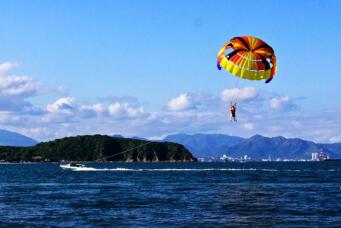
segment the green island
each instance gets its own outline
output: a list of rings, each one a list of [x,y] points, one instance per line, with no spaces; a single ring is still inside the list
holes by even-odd
[[[83,136],[67,137],[46,142],[42,142],[34,146],[26,147],[0,146],[0,161],[5,162],[58,162],[81,161],[87,162],[91,161],[114,162],[192,162],[197,160],[183,145],[169,142],[158,142],[134,139],[123,138],[119,138],[103,135],[85,135]]]

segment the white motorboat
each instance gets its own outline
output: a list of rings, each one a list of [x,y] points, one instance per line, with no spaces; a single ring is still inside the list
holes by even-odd
[[[67,164],[60,164],[60,167],[65,170],[78,170],[84,168],[86,168],[85,165],[76,163],[69,163]]]

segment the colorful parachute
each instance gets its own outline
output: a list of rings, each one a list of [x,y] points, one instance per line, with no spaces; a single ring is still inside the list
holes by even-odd
[[[224,46],[218,53],[217,61],[217,65],[218,69],[224,68],[231,73],[236,76],[247,79],[252,80],[259,80],[266,79],[266,83],[269,83],[275,75],[277,69],[276,58],[274,51],[270,46],[260,39],[255,37],[249,36],[242,36],[233,38],[228,42]]]

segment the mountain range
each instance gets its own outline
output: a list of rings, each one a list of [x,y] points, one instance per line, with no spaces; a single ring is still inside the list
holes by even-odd
[[[192,135],[184,134],[176,134],[167,136],[163,139],[164,141],[175,142],[183,145],[192,152],[191,153],[198,157],[204,157],[215,156],[223,154],[228,147],[233,146],[243,141],[244,139],[240,137],[235,136],[231,136],[220,134],[196,134]]]
[[[249,138],[245,138],[220,134],[195,134],[191,135],[187,134],[173,134],[165,137],[162,141],[172,142],[182,144],[196,157],[216,157],[224,155],[237,158],[247,155],[253,159],[265,159],[270,158],[275,159],[279,158],[284,159],[310,159],[313,152],[319,152],[322,148],[323,152],[333,158],[341,158],[341,143],[327,144],[322,144],[297,138],[286,138],[281,136],[273,137],[266,137],[259,135],[255,135]],[[33,146],[39,143],[33,139],[18,133],[0,129],[0,145],[5,146],[19,146],[17,147]],[[136,136],[130,138],[144,141],[146,139]],[[125,138],[121,135],[113,135],[117,138]]]
[[[249,138],[242,138],[240,137],[217,134],[196,134],[192,135],[184,134],[176,134],[174,135],[170,135],[164,138],[165,141],[175,142],[182,144],[191,151],[194,156],[199,157],[221,156],[225,154],[228,156],[238,158],[247,155],[253,159],[265,159],[269,158],[276,159],[278,158],[283,159],[310,159],[313,152],[319,152],[322,148],[323,152],[333,158],[341,158],[341,143],[327,144],[320,144],[297,138],[286,138],[281,136],[275,137],[265,137],[260,135],[256,135]]]
[[[0,146],[32,146],[38,143],[37,141],[33,139],[18,133],[10,131],[0,129]]]

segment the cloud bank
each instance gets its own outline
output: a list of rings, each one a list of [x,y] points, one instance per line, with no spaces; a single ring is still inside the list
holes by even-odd
[[[298,137],[313,140],[319,142],[328,142],[332,143],[341,141],[341,121],[338,117],[341,113],[341,109],[305,111],[300,108],[299,101],[284,94],[274,94],[264,91],[258,90],[254,87],[232,88],[227,88],[217,94],[187,92],[176,95],[165,102],[164,106],[152,109],[142,104],[136,97],[112,97],[101,98],[92,103],[79,102],[75,97],[65,95],[65,87],[61,87],[51,90],[47,89],[42,83],[27,76],[20,76],[10,73],[14,68],[18,67],[18,63],[6,62],[0,65],[0,128],[19,132],[40,140],[48,140],[67,136],[83,134],[119,134],[131,136],[136,135],[149,138],[161,138],[168,134],[183,132],[188,133],[220,133],[247,137],[256,134],[261,134],[267,136],[273,136],[282,135],[286,137]],[[30,102],[30,98],[45,95],[48,90],[63,96],[49,102],[44,106],[36,106]],[[238,123],[233,123],[227,119],[230,101],[237,102],[237,111]]]

